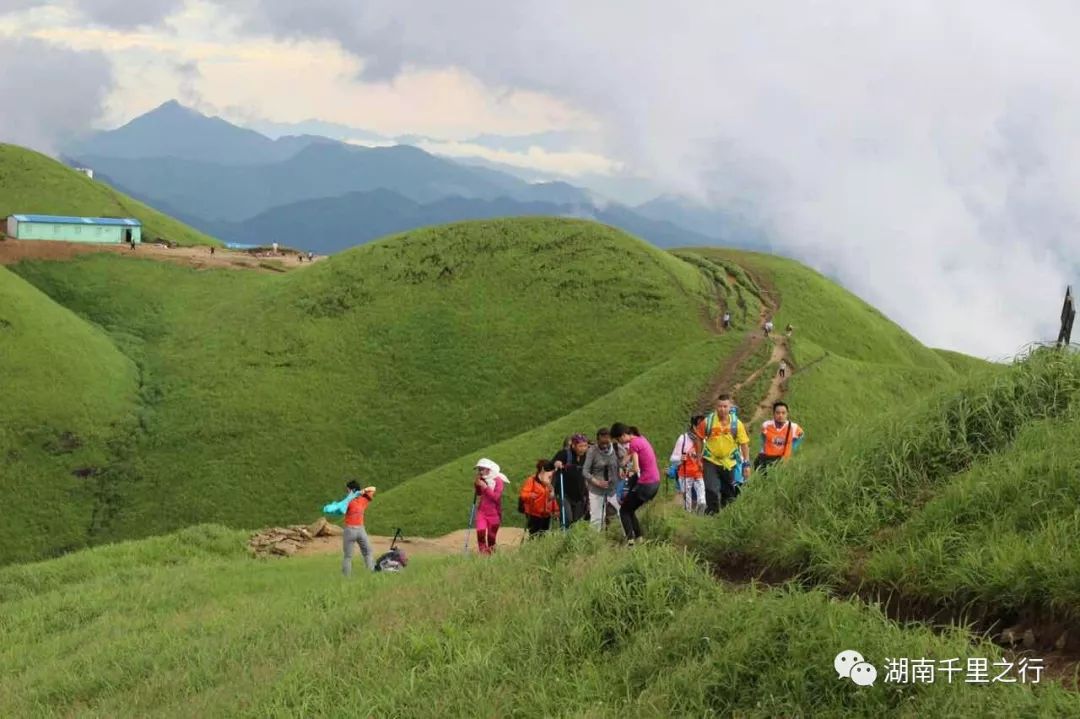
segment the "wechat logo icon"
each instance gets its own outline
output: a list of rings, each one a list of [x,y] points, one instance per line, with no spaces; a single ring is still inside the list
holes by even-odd
[[[877,679],[877,670],[873,665],[865,661],[864,657],[859,652],[852,650],[844,650],[836,655],[834,659],[834,668],[840,678],[847,678],[859,686],[872,686]]]

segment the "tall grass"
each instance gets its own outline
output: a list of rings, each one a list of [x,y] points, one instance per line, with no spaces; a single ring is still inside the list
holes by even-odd
[[[403,574],[338,577],[336,556],[261,562],[240,557],[240,536],[203,527],[134,547],[105,547],[60,560],[61,570],[46,565],[0,570],[0,586],[18,586],[0,599],[0,711],[6,716],[373,716],[386,717],[711,716],[1068,716],[1080,711],[1080,699],[1045,680],[1041,685],[885,684],[883,665],[888,657],[1000,657],[996,648],[967,641],[959,632],[939,637],[923,629],[901,629],[870,607],[831,600],[822,593],[726,591],[690,556],[663,545],[617,550],[583,528],[492,558],[415,559]],[[881,668],[877,685],[863,689],[836,677],[832,657],[853,647]],[[183,549],[202,533],[208,535],[201,549]],[[25,584],[34,575],[51,576],[51,581]]]
[[[692,524],[682,531],[715,558],[736,553],[755,563],[805,575],[821,583],[838,584],[853,578],[903,585],[922,595],[978,598],[1001,608],[1012,608],[1026,602],[1061,607],[1075,600],[1080,568],[1063,540],[1078,524],[1070,481],[1076,461],[1059,442],[1075,424],[1075,402],[1080,386],[1080,358],[1044,351],[1000,374],[980,375],[950,389],[854,427],[825,449],[778,468],[713,522]]]

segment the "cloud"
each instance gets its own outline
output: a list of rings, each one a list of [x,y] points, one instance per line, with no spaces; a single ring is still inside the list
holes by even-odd
[[[183,8],[187,0],[107,0],[76,0],[75,5],[89,19],[111,27],[122,28],[131,28],[158,23]]]
[[[16,39],[0,35],[0,55],[5,59],[0,65],[0,96],[10,101],[4,112],[0,112],[0,141],[26,146],[51,154],[67,139],[88,129],[102,111],[103,104],[112,84],[111,66],[103,55],[96,52],[79,52],[33,39]],[[63,78],[63,86],[57,85],[57,78]]]
[[[594,151],[622,160],[672,189],[721,205],[749,206],[775,233],[778,246],[837,278],[928,343],[995,357],[1054,332],[1055,313],[1069,272],[1075,273],[1080,199],[1080,87],[1073,76],[1080,61],[1080,7],[1062,0],[1023,3],[961,0],[952,3],[819,0],[812,3],[704,2],[627,0],[613,13],[608,5],[577,0],[519,0],[513,3],[326,0],[306,3],[302,11],[268,0],[229,1],[260,32],[334,40],[362,60],[365,76],[387,80],[416,68],[459,67],[494,88],[524,89],[553,95],[603,122],[606,145]]]
[[[115,28],[126,29],[157,24],[183,8],[188,0],[71,0],[56,2],[49,0],[0,0],[0,15],[28,10],[40,7],[57,7],[77,14],[92,22]]]
[[[46,0],[0,0],[0,15],[5,14],[18,12],[45,4]]]
[[[522,151],[500,150],[476,143],[449,141],[424,141],[417,143],[419,147],[431,153],[451,157],[473,157],[516,167],[527,168],[568,177],[576,177],[589,174],[612,175],[621,169],[620,164],[610,159],[597,154],[585,152],[553,152],[534,145]]]

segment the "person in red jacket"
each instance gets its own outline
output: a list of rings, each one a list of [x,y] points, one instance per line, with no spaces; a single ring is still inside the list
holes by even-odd
[[[364,526],[364,517],[365,511],[375,495],[376,488],[372,486],[361,489],[357,481],[351,479],[346,486],[350,492],[360,492],[360,494],[352,499],[347,506],[344,523],[343,544],[343,559],[342,568],[343,574],[347,577],[351,575],[352,559],[355,545],[359,545],[366,566],[369,571],[374,571],[374,559],[371,544]]]
[[[527,524],[526,529],[529,537],[550,530],[551,518],[558,511],[558,506],[553,485],[553,478],[556,468],[554,463],[544,459],[537,460],[535,474],[527,478],[519,495],[526,519]]]

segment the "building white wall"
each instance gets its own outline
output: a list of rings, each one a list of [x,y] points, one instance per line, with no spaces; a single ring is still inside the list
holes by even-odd
[[[6,231],[6,235],[11,238],[17,238],[17,221],[14,216],[9,216],[7,219]]]

